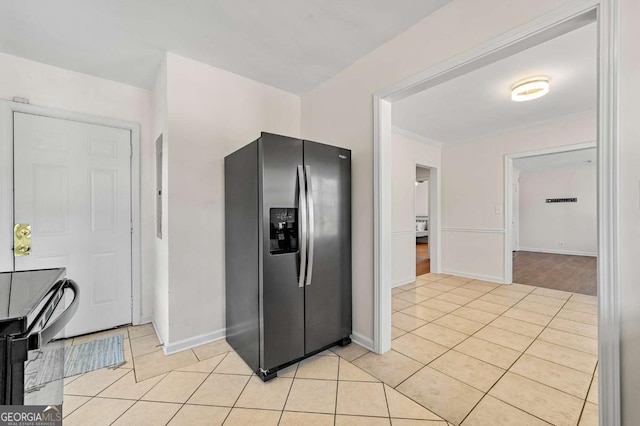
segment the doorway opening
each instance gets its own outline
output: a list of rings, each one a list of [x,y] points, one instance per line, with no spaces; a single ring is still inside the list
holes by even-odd
[[[439,147],[416,135],[395,128],[392,134],[392,191],[393,195],[391,239],[393,248],[391,287],[405,290],[415,284],[418,277],[427,273],[439,271],[439,192]],[[405,304],[395,304],[400,306]]]
[[[74,320],[64,329],[67,336],[79,335],[129,323],[136,325],[142,322],[140,211],[140,124],[0,100],[0,192],[6,201],[0,209],[0,222],[5,230],[13,229],[14,222],[35,223],[40,233],[33,238],[40,237],[29,258],[16,258],[10,250],[0,253],[0,271],[44,268],[65,266],[69,277],[77,281],[85,295]],[[52,239],[61,237],[75,231],[82,235],[84,245],[76,244],[80,237],[64,245]],[[21,182],[16,181],[18,167],[25,169],[36,169],[33,180]],[[12,233],[2,232],[0,236],[0,244],[7,247],[13,246]],[[97,250],[89,245],[108,240],[114,249],[110,252],[103,245]],[[67,250],[67,255],[85,256],[89,259],[67,259],[54,250]],[[117,287],[105,281],[116,273],[120,274]],[[83,180],[77,178],[77,167],[84,167]],[[87,232],[98,234],[103,238],[87,238]],[[84,157],[71,165],[78,156],[91,157],[93,163]],[[83,311],[90,320],[80,319]],[[67,152],[73,150],[75,157],[71,158]],[[109,314],[94,312],[103,309]],[[88,211],[79,211],[78,205]]]
[[[592,296],[597,296],[597,193],[596,144],[594,142],[558,148],[546,153],[523,153],[509,156],[507,179],[511,181],[504,183],[512,189],[507,210],[510,214],[512,282]]]
[[[619,418],[619,332],[616,265],[616,242],[618,233],[616,225],[616,128],[617,122],[615,74],[616,67],[614,18],[616,12],[608,2],[594,3],[585,1],[557,11],[381,91],[374,95],[375,250],[374,319],[374,350],[381,354],[391,349],[392,329],[391,325],[392,221],[391,143],[397,102],[440,85],[596,22],[597,56],[595,67],[597,71],[597,108],[594,132],[597,140],[598,217],[597,280],[599,301],[594,303],[578,294],[569,295],[573,303],[589,304],[587,315],[596,316],[596,324],[579,327],[581,333],[588,334],[590,351],[597,347],[599,375],[607,378],[598,384],[590,367],[593,388],[599,389],[599,418],[606,423],[615,424]],[[511,258],[512,235],[508,200],[512,197],[512,188],[508,187],[502,192],[503,185],[511,184],[499,163],[511,160],[510,154],[553,146],[542,133],[534,137],[540,145],[505,144],[498,160],[490,159],[493,167],[490,175],[476,172],[473,190],[456,194],[443,187],[443,211],[447,216],[447,224],[440,229],[443,234],[442,272],[455,276],[437,276],[435,285],[426,280],[415,287],[431,285],[431,290],[448,293],[446,299],[435,293],[429,297],[442,299],[433,303],[423,301],[411,309],[426,315],[428,305],[444,307],[440,300],[455,304],[471,296],[476,309],[489,303],[498,305],[519,291],[535,291],[527,286],[513,285],[509,288],[499,288],[497,282],[511,284],[510,263],[501,254],[506,251]],[[422,342],[415,337],[436,339],[426,321],[445,328],[466,328],[457,332],[468,336],[478,332],[466,327],[474,306],[462,307],[461,315],[468,315],[464,320],[447,320],[452,312],[438,314],[438,319],[418,321],[398,314],[398,318],[406,320],[402,333],[396,333],[410,351],[418,348],[409,341]],[[540,298],[556,299],[546,315],[552,317],[545,327],[557,330],[558,326],[571,325],[567,316],[587,318],[579,313],[567,313],[559,319],[553,317],[565,306],[559,294],[547,289],[541,289],[537,293],[522,297],[530,310],[538,307]],[[454,167],[469,169],[487,159],[481,150],[465,162],[457,161]],[[462,181],[451,175],[443,153],[443,183],[461,188]],[[496,191],[495,181],[482,187],[487,177],[500,179],[499,196],[487,195],[484,190]],[[469,200],[480,203],[494,203],[489,211],[468,208]],[[492,258],[490,264],[481,259],[484,253],[498,254],[498,260]],[[452,206],[463,212],[467,206],[465,214],[456,218],[449,214]],[[505,294],[473,296],[471,292],[490,292],[495,290]],[[471,265],[476,271],[486,267],[485,272],[465,272],[463,265]],[[587,395],[581,407],[594,412]],[[453,253],[465,260],[457,264],[450,263]],[[480,340],[492,339],[493,329],[488,329]],[[597,328],[609,331],[597,341]],[[482,234],[489,235],[487,244],[478,243]],[[460,95],[462,100],[474,99],[467,91]],[[524,140],[530,138],[525,127],[520,129]],[[510,302],[506,310],[522,301],[518,294],[518,301]],[[505,394],[514,406],[522,403]],[[480,322],[488,315],[477,315],[475,321]],[[447,153],[457,160],[456,149]],[[566,345],[567,340],[559,339],[555,344]],[[477,351],[470,350],[470,357],[480,355]],[[448,226],[459,218],[460,225]],[[564,143],[580,143],[575,139]],[[431,364],[426,357],[423,364]],[[465,239],[471,242],[459,244]],[[539,416],[547,417],[546,411]],[[430,116],[422,114],[419,119]],[[477,213],[475,217],[466,212]]]
[[[414,195],[414,203],[416,230],[416,277],[430,273],[431,269],[430,264],[431,257],[429,251],[430,246],[429,241],[429,234],[430,228],[429,224],[430,208],[429,196],[430,192],[429,188],[430,180],[430,168],[416,165],[416,172]]]

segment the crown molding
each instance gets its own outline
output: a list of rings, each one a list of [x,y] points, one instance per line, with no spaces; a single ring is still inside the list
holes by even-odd
[[[426,137],[398,127],[392,126],[391,128],[392,132],[414,139],[426,144],[437,147],[441,148],[443,145],[443,143]]]
[[[581,111],[547,119],[533,122],[511,127],[507,127],[471,138],[461,139],[457,141],[445,144],[449,146],[454,145],[460,145],[484,141],[488,139],[497,137],[530,129],[550,126],[554,124],[576,120],[589,118],[593,118],[594,121],[597,120],[597,112],[594,108],[589,110]]]

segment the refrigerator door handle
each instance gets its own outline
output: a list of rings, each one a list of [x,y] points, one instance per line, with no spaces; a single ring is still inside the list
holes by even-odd
[[[304,174],[304,169],[302,165],[297,165],[298,177],[298,184],[299,188],[298,199],[298,212],[299,234],[298,239],[300,243],[300,261],[299,272],[298,287],[304,287],[306,273],[307,241],[307,225],[306,218],[307,220],[306,190]]]
[[[306,172],[305,177],[307,188],[308,216],[309,247],[308,248],[308,262],[306,278],[306,286],[311,284],[313,270],[314,250],[314,241],[315,237],[314,228],[314,206],[313,191],[312,187],[310,166],[306,165],[305,168]]]

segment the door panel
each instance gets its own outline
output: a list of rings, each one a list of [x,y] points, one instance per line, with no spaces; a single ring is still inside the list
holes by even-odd
[[[92,232],[103,231],[107,231],[114,232],[117,221],[117,170],[107,170],[93,169],[89,171],[90,175],[90,228]]]
[[[34,221],[38,223],[39,231],[41,235],[59,235],[67,232],[68,218],[69,171],[67,167],[48,165],[34,164],[33,189],[34,194],[33,207],[35,216]],[[20,175],[16,177],[24,183],[26,176]]]
[[[27,223],[32,225],[32,243],[31,256],[14,257],[14,270],[22,270],[65,266],[67,275],[79,284],[81,293],[78,311],[65,330],[67,337],[105,329],[131,322],[131,227],[130,131],[22,113],[14,113],[14,223]]]
[[[312,276],[310,284],[305,286],[305,352],[310,353],[350,335],[351,329],[351,152],[347,150],[304,140],[304,161],[309,170],[313,198],[314,220],[314,248]]]
[[[292,229],[284,223],[292,223],[291,219],[295,220],[295,213],[298,206],[297,166],[303,164],[302,140],[263,133],[259,145],[259,154],[261,161],[260,193],[263,217],[262,232],[263,237],[262,250],[263,265],[260,298],[262,330],[261,367],[269,369],[303,356],[304,352],[304,287],[298,287],[299,250],[292,250]],[[278,229],[278,223],[282,224],[282,229]],[[273,217],[275,224],[271,226]],[[279,232],[286,230],[287,234]]]

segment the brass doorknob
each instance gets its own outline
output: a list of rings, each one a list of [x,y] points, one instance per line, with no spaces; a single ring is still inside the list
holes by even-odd
[[[14,257],[27,256],[31,254],[31,226],[28,224],[15,224],[14,229]]]
[[[30,247],[25,245],[21,245],[17,246],[15,251],[24,255],[28,254],[30,250]]]

